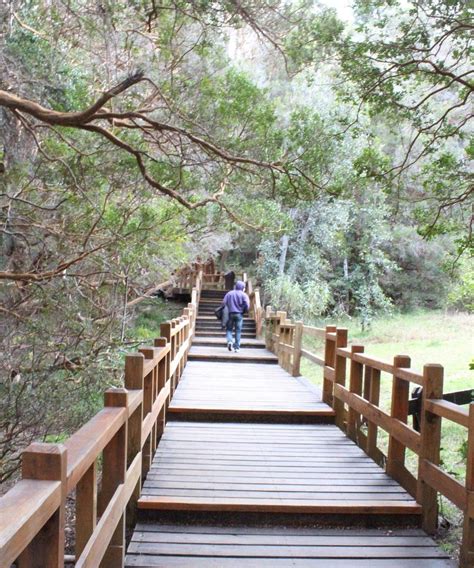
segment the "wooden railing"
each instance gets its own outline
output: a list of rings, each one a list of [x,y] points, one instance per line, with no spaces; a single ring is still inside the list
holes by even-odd
[[[334,409],[336,424],[410,493],[422,507],[422,525],[427,532],[433,533],[437,526],[439,493],[464,512],[464,527],[460,566],[465,568],[474,566],[474,403],[470,404],[467,410],[443,399],[443,366],[434,364],[425,365],[422,373],[412,370],[410,356],[398,355],[389,363],[366,355],[363,345],[348,345],[347,329],[330,326],[319,328],[289,321],[285,312],[273,312],[267,307],[266,316],[266,347],[277,355],[281,366],[294,376],[300,375],[300,359],[304,358],[323,368],[322,399]],[[440,468],[441,423],[443,418],[467,428],[467,466],[465,484]],[[423,388],[421,422],[421,433],[410,427],[407,422],[410,382]],[[390,411],[383,410],[380,405],[381,373],[388,374],[392,382]],[[324,352],[318,355],[302,347],[304,336],[319,339],[323,342]],[[407,448],[417,457],[416,476],[406,466]],[[379,428],[388,433],[388,448],[386,452],[379,443]]]
[[[62,445],[37,443],[31,444],[22,455],[22,479],[0,499],[0,567],[9,567],[14,561],[19,568],[56,568],[65,565],[65,506],[67,496],[75,490],[75,552],[73,560],[76,567],[92,567],[116,568],[123,566],[125,550],[125,526],[134,524],[137,504],[143,479],[150,468],[152,459],[163,431],[168,405],[181,376],[195,328],[197,309],[202,283],[202,274],[200,270],[194,277],[191,302],[180,317],[161,324],[161,337],[156,339],[153,347],[142,347],[139,352],[126,355],[124,388],[109,389],[105,393],[104,408]]]

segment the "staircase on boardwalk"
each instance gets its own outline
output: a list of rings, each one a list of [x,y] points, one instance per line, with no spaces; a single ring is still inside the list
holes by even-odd
[[[130,567],[272,567],[277,566],[397,568],[436,568],[452,566],[448,558],[419,527],[420,507],[406,491],[334,425],[334,409],[321,401],[321,393],[302,377],[293,377],[278,365],[278,359],[256,335],[255,322],[248,316],[244,321],[241,352],[237,353],[227,351],[225,334],[214,314],[224,295],[224,291],[203,289],[200,300],[195,335],[184,372],[168,409],[168,421],[138,501],[139,521],[128,549],[126,565]],[[387,530],[374,530],[370,526],[386,526]]]

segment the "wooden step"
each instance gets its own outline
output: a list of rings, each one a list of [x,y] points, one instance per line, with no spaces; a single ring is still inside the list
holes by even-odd
[[[270,352],[263,349],[256,350],[256,349],[242,347],[238,353],[229,350],[224,343],[219,346],[199,346],[193,345],[190,350],[188,356],[188,361],[228,362],[233,363],[276,364],[278,363],[278,358]]]
[[[188,355],[188,361],[201,361],[239,363],[237,364],[253,363],[257,365],[278,365],[278,358],[274,356],[273,357],[255,354],[250,355],[246,353],[247,349],[243,348],[237,354],[232,351],[227,351],[227,353],[205,353],[201,351],[196,351]]]
[[[204,327],[208,326],[212,327],[213,326],[220,326],[221,322],[215,317],[213,318],[206,319],[202,318],[197,318],[196,321],[196,325]],[[254,320],[248,319],[244,319],[243,322],[243,327],[255,327],[256,324],[255,324]]]
[[[197,318],[201,319],[203,321],[219,321],[214,312],[215,311],[209,312],[204,312],[199,311],[197,315]],[[253,319],[247,316],[244,316],[244,321],[254,321]]]
[[[192,345],[195,346],[204,346],[211,347],[215,346],[220,347],[226,347],[225,338],[207,337],[194,337]],[[241,348],[265,349],[265,342],[260,339],[245,339],[241,341]]]
[[[206,289],[201,291],[201,296],[200,300],[205,299],[222,299],[227,293],[227,291]]]
[[[288,425],[262,424],[169,422],[161,441],[142,490],[139,506],[142,510],[218,513],[253,513],[299,515],[314,515],[319,519],[335,516],[347,522],[347,516],[357,517],[419,517],[422,509],[417,502],[334,425]],[[174,398],[168,410],[174,413],[177,409]],[[328,487],[327,479],[333,480]]]
[[[369,494],[370,498],[364,499],[360,497],[349,501],[345,499],[311,498],[293,500],[289,499],[285,500],[273,497],[266,499],[262,497],[255,498],[233,497],[207,497],[199,496],[191,497],[147,495],[143,493],[138,502],[139,509],[151,509],[157,511],[172,511],[239,512],[287,513],[329,515],[421,515],[421,506],[413,501],[393,500],[375,498],[375,494]]]
[[[261,408],[257,407],[251,408],[242,408],[230,405],[227,407],[221,404],[212,406],[206,406],[195,408],[175,403],[168,411],[167,419],[174,422],[188,422],[199,423],[211,421],[218,423],[232,423],[237,420],[245,423],[279,425],[298,425],[335,424],[335,414],[333,410],[325,408],[315,408],[311,410],[289,410],[285,407]]]
[[[216,324],[197,324],[196,326],[196,330],[203,331],[201,330],[218,331],[222,330],[222,327],[217,321]],[[256,329],[255,325],[250,325],[252,324],[245,325],[245,323],[242,327],[242,331],[251,332],[255,333]]]
[[[213,322],[212,320],[206,321],[197,321],[196,324],[197,327],[206,328],[220,327],[221,326],[221,322],[216,319],[215,318]],[[254,322],[250,320],[245,321],[245,319],[242,326],[242,328],[250,328],[254,329],[256,327]]]
[[[329,528],[288,527],[283,525],[268,527],[250,527],[245,524],[233,524],[223,527],[216,524],[206,525],[195,523],[190,526],[176,523],[170,524],[156,522],[140,522],[136,527],[128,548],[125,564],[126,568],[138,567],[238,568],[329,568],[419,568],[455,568],[447,553],[439,549],[434,541],[419,529],[404,529],[382,530],[362,528],[353,528],[344,530]]]
[[[200,329],[196,329],[196,337],[206,337],[225,338],[226,334],[225,330],[218,330]],[[257,333],[253,332],[248,332],[244,330],[241,335],[242,338],[255,338]]]
[[[334,423],[334,410],[321,401],[320,390],[308,383],[305,379],[293,377],[276,364],[264,365],[253,363],[238,363],[234,361],[213,362],[189,360],[168,410],[168,418],[175,420],[214,420],[224,422],[239,420],[250,420],[254,422],[279,423]]]

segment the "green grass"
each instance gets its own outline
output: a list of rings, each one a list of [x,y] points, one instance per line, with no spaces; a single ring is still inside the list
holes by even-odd
[[[172,301],[168,301],[158,297],[145,300],[137,305],[134,319],[131,328],[127,334],[130,338],[137,341],[153,339],[160,336],[160,324],[165,321],[181,316],[183,308],[187,305]]]
[[[445,392],[464,389],[474,386],[474,371],[469,371],[469,364],[474,356],[474,315],[464,314],[448,314],[444,312],[418,312],[410,314],[401,314],[376,320],[369,331],[362,331],[356,321],[347,319],[331,322],[339,327],[348,327],[349,342],[365,345],[366,354],[391,362],[395,355],[410,355],[413,369],[422,370],[423,364],[434,363],[442,364],[445,370]],[[304,339],[306,347],[321,352],[323,343]],[[320,381],[320,374],[315,374],[305,362],[304,367],[308,374],[302,373],[309,377]],[[326,322],[319,325],[324,326]]]
[[[417,312],[409,314],[401,314],[376,320],[369,331],[362,331],[356,321],[347,319],[331,322],[320,323],[321,328],[328,323],[348,328],[349,343],[365,345],[365,353],[391,363],[395,355],[410,355],[412,369],[421,371],[424,364],[437,363],[444,366],[444,392],[474,388],[474,371],[468,369],[474,355],[474,315],[462,314],[450,314],[443,312]],[[441,457],[443,469],[456,477],[460,482],[464,481],[466,468],[465,443],[467,439],[467,429],[443,419],[442,430]],[[440,501],[440,510],[451,529],[441,534],[441,545],[449,552],[455,554],[459,543],[461,533],[462,513],[443,497]],[[381,406],[386,412],[390,410],[392,380],[390,374],[381,373]],[[301,373],[320,387],[322,386],[322,369],[303,358]],[[304,347],[317,354],[323,354],[323,342],[305,337],[303,343]],[[417,466],[417,456],[407,451],[407,466],[416,476]],[[379,447],[386,453],[388,441],[388,435],[379,429]]]

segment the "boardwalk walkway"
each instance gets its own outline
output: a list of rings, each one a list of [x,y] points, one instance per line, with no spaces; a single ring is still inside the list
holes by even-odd
[[[196,333],[187,364],[168,411],[168,421],[143,487],[139,502],[140,518],[128,549],[126,565],[130,567],[267,567],[282,566],[397,568],[436,568],[452,566],[448,557],[419,528],[420,505],[334,425],[334,411],[321,401],[320,393],[304,379],[292,377],[277,364],[277,360],[255,336],[255,323],[247,319],[242,350],[237,354],[227,352],[222,332],[211,314],[221,294],[203,291]]]

